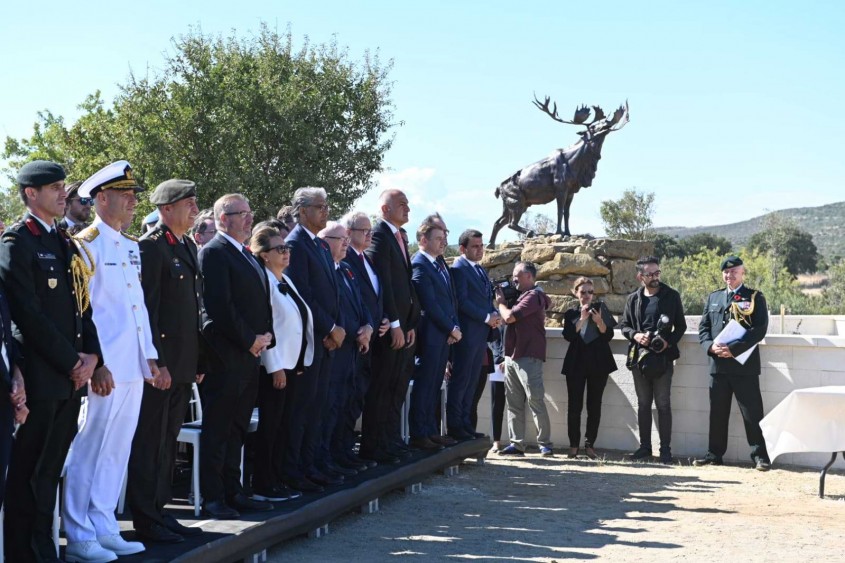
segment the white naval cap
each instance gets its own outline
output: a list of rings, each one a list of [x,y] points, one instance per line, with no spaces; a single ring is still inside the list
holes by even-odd
[[[124,160],[120,160],[112,163],[104,167],[85,180],[79,188],[77,193],[82,197],[92,197],[102,190],[111,189],[133,189],[136,193],[145,190],[137,184],[130,164]]]

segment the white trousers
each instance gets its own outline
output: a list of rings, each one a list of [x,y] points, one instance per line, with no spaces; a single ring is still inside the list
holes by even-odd
[[[63,522],[68,542],[76,542],[94,540],[99,536],[119,533],[120,529],[114,514],[121,492],[140,411],[144,381],[140,380],[134,382],[116,383],[113,391],[106,398],[89,391],[86,423],[72,443],[66,466],[67,470],[64,482]]]

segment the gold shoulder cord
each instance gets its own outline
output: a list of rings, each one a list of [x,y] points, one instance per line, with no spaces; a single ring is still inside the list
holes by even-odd
[[[95,270],[94,260],[90,252],[81,240],[77,240],[77,247],[85,253],[91,266],[89,267],[79,254],[75,254],[71,261],[71,270],[75,295],[80,315],[86,311],[90,305],[90,294],[89,283],[94,274]]]
[[[753,291],[750,302],[751,306],[746,310],[742,310],[736,302],[731,304],[731,315],[737,322],[751,328],[750,316],[754,313],[755,308],[757,291]]]

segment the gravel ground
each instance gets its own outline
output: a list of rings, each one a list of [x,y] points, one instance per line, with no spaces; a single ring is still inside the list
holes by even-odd
[[[483,467],[467,461],[456,477],[433,476],[425,480],[420,494],[395,493],[380,499],[380,511],[370,515],[349,515],[329,524],[329,535],[318,539],[299,538],[270,550],[268,561],[323,562],[327,561],[466,560],[505,560],[549,562],[565,559],[662,562],[675,561],[845,561],[845,477],[840,467],[827,477],[826,499],[818,499],[818,471],[777,468],[765,474],[743,466],[693,468],[686,460],[671,466],[625,462],[619,454],[611,453],[601,460],[546,458],[530,454],[522,459],[504,459],[492,453]]]

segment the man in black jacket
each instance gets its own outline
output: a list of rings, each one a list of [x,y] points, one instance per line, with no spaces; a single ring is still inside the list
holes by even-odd
[[[770,463],[764,438],[759,424],[764,414],[759,379],[761,369],[758,343],[766,336],[768,322],[768,314],[766,302],[762,293],[743,285],[745,270],[742,260],[735,255],[722,260],[721,269],[726,288],[713,291],[708,297],[699,326],[699,341],[708,356],[711,377],[710,386],[710,402],[709,447],[705,457],[694,461],[694,465],[720,465],[728,444],[728,425],[733,394],[735,395],[743,418],[748,443],[752,448],[751,457],[756,469],[760,471],[769,471]],[[717,336],[731,320],[736,320],[745,331],[739,339],[716,344]],[[750,355],[742,363],[738,357],[749,351]]]
[[[672,463],[671,444],[672,419],[670,398],[673,361],[679,357],[678,343],[686,330],[683,306],[678,292],[660,281],[659,260],[653,256],[645,256],[636,261],[637,278],[643,286],[629,295],[620,325],[621,332],[629,341],[628,367],[632,370],[638,404],[638,422],[641,446],[630,456],[635,460],[646,460],[652,457],[651,429],[652,425],[651,406],[655,402],[658,412],[658,430],[660,441],[660,462]],[[649,353],[665,356],[665,371],[661,374],[653,374],[643,371],[638,359]],[[658,324],[663,318],[661,331]]]
[[[87,302],[87,282],[80,266],[79,252],[62,230],[56,228],[53,220],[62,216],[65,204],[64,170],[59,164],[45,161],[34,161],[22,166],[17,179],[27,212],[22,220],[5,231],[0,246],[0,277],[6,292],[14,326],[13,333],[26,358],[23,375],[26,384],[27,404],[30,411],[27,421],[16,433],[7,480],[5,535],[7,561],[58,561],[51,531],[59,479],[70,444],[77,431],[77,422],[81,401],[94,370],[100,362],[101,352],[90,306]]]
[[[160,222],[140,239],[142,285],[150,321],[153,342],[158,352],[157,364],[169,386],[156,387],[149,385],[144,387],[138,425],[141,430],[134,436],[129,464],[126,497],[132,514],[136,536],[145,541],[172,543],[183,541],[184,536],[201,534],[200,528],[182,526],[172,515],[164,513],[164,506],[171,500],[171,485],[178,437],[192,393],[192,383],[196,380],[201,324],[201,303],[202,285],[196,246],[187,233],[198,213],[195,183],[187,180],[172,179],[159,184],[149,198],[158,207]]]

